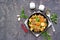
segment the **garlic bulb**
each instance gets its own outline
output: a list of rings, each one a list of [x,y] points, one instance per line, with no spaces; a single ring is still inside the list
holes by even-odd
[[[39,10],[44,11],[45,7],[44,5],[39,5]]]
[[[35,8],[35,4],[36,3],[32,2],[30,4],[30,9],[34,9]]]

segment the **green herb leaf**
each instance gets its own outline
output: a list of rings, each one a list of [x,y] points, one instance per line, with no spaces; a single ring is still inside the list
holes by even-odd
[[[24,8],[22,8],[20,18],[28,18],[28,16],[26,16],[24,12]]]
[[[51,36],[45,31],[46,32],[42,32],[42,36],[43,36],[45,40],[51,40]]]
[[[41,20],[37,17],[36,16],[36,21],[39,22]]]
[[[57,24],[57,18],[58,18],[56,13],[54,13],[51,15],[51,19],[53,23]]]
[[[24,18],[28,18],[28,16],[24,15]]]

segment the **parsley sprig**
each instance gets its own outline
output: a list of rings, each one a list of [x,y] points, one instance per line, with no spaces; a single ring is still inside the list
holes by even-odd
[[[42,32],[42,36],[43,36],[45,40],[51,40],[51,36],[49,35],[47,31],[43,31],[45,32]]]
[[[25,19],[29,17],[25,15],[24,8],[22,8],[20,18],[25,18]]]
[[[51,19],[53,23],[57,24],[57,18],[58,18],[56,13],[54,13],[51,15]]]

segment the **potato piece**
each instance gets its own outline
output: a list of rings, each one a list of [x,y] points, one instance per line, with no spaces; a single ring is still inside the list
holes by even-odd
[[[41,26],[45,26],[46,28],[47,25],[44,21],[43,23],[42,21]]]
[[[43,22],[44,22],[44,18],[40,18],[40,21]]]
[[[41,26],[45,26],[45,23],[43,22],[42,21]]]
[[[32,22],[32,19],[30,17],[29,21]]]
[[[38,15],[39,18],[41,18],[41,15]]]
[[[34,25],[30,24],[28,25],[31,27]]]
[[[34,30],[35,32],[39,32],[40,30],[41,29],[37,26],[35,26]]]
[[[34,28],[30,28],[31,32],[33,29]]]
[[[42,15],[41,18],[44,18]]]
[[[44,28],[41,28],[41,31],[44,31]]]
[[[45,29],[47,27],[42,27]]]
[[[40,22],[36,22],[36,25],[39,26],[40,26]]]
[[[34,15],[30,18],[35,18],[37,16]]]

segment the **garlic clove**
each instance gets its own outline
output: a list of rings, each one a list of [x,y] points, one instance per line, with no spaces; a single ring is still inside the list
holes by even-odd
[[[20,17],[20,15],[17,15],[17,17]]]
[[[20,21],[20,17],[16,19],[18,20],[19,21]]]

